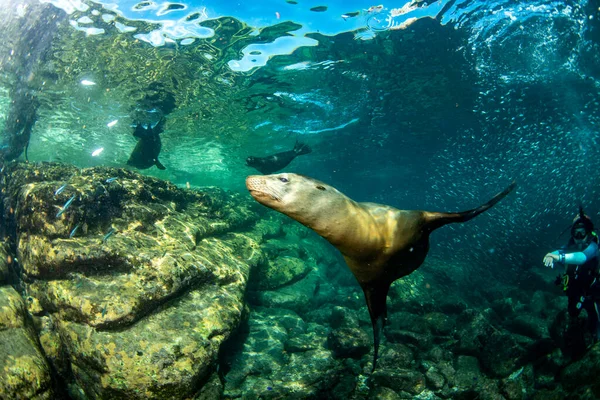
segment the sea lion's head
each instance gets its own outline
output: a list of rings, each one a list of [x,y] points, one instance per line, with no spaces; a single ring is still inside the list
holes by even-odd
[[[246,165],[248,166],[252,166],[256,165],[257,161],[255,157],[251,156],[250,156],[246,158]]]
[[[255,200],[264,205],[289,216],[304,224],[310,224],[310,220],[324,208],[331,207],[332,200],[339,192],[334,188],[317,180],[301,175],[290,173],[283,173],[271,175],[255,175],[247,177],[246,186]]]

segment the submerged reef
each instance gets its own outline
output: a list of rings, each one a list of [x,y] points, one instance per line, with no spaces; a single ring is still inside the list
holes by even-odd
[[[422,269],[394,283],[389,294],[388,324],[385,329],[378,368],[371,375],[372,349],[371,325],[360,289],[338,255],[324,240],[297,223],[258,205],[250,197],[217,189],[189,190],[127,170],[111,168],[78,169],[68,165],[9,163],[1,174],[0,319],[0,399],[232,399],[236,398],[295,399],[552,399],[599,398],[600,344],[581,348],[566,331],[565,298],[534,271],[527,279],[532,288],[522,290],[472,266],[431,256]]]
[[[227,197],[219,190],[196,192],[179,189],[171,184],[123,170],[99,168],[81,170],[58,164],[16,164],[8,168],[3,178],[3,207],[8,229],[13,229],[18,272],[25,302],[39,338],[38,354],[46,354],[35,364],[41,371],[46,366],[46,382],[49,378],[47,362],[69,386],[68,395],[74,398],[185,398],[198,394],[215,373],[217,355],[221,344],[239,324],[244,308],[243,298],[250,268],[260,259],[257,244],[250,238],[234,232],[257,219],[252,202]]]

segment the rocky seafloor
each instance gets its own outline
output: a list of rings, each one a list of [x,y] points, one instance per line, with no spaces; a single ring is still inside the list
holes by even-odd
[[[377,369],[372,375],[372,332],[362,293],[338,255],[326,242],[300,225],[255,203],[249,196],[212,188],[188,190],[126,170],[111,168],[78,169],[64,164],[7,164],[1,173],[0,320],[0,399],[436,399],[600,399],[600,345],[578,350],[566,331],[565,298],[550,284],[539,278],[539,288],[526,294],[467,265],[456,265],[430,256],[424,267],[393,285],[388,299],[389,316]]]

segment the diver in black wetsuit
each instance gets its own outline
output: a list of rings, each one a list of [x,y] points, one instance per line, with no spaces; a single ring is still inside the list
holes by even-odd
[[[598,236],[594,231],[594,225],[590,218],[585,214],[580,206],[580,212],[573,222],[571,229],[571,237],[567,245],[561,249],[546,254],[543,261],[546,266],[554,267],[554,263],[564,264],[565,268],[563,275],[556,278],[558,284],[563,284],[563,289],[568,298],[568,312],[572,319],[576,319],[584,308],[587,312],[588,318],[588,324],[594,343],[598,341],[600,334],[600,293]]]
[[[12,99],[2,135],[3,137],[0,146],[0,161],[9,161],[17,158],[25,151],[26,160],[31,133],[37,118],[37,111],[39,103],[35,95],[25,87],[21,87],[10,92]]]

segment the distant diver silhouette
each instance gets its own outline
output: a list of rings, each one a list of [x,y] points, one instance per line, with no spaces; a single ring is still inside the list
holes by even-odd
[[[296,141],[294,148],[292,150],[278,153],[264,157],[259,157],[249,156],[246,160],[246,165],[255,169],[264,174],[270,174],[282,169],[291,163],[297,156],[310,153],[313,150],[307,145]]]
[[[326,239],[341,252],[348,266],[362,287],[370,314],[374,335],[373,371],[376,366],[381,332],[387,317],[386,298],[391,284],[396,280],[413,272],[423,263],[429,248],[429,235],[436,229],[448,224],[465,222],[484,212],[501,200],[515,188],[515,182],[484,204],[472,210],[455,213],[401,210],[385,205],[370,203],[357,203],[329,185],[305,176],[288,173],[274,175],[246,177],[246,185],[252,197],[260,203],[284,214],[307,226]]]
[[[162,117],[156,124],[142,124],[140,123],[134,124],[134,130],[133,135],[139,139],[137,144],[131,154],[127,164],[139,169],[146,169],[155,165],[161,170],[165,170],[166,168],[158,159],[161,149],[161,140],[159,135],[163,131],[165,119]]]

